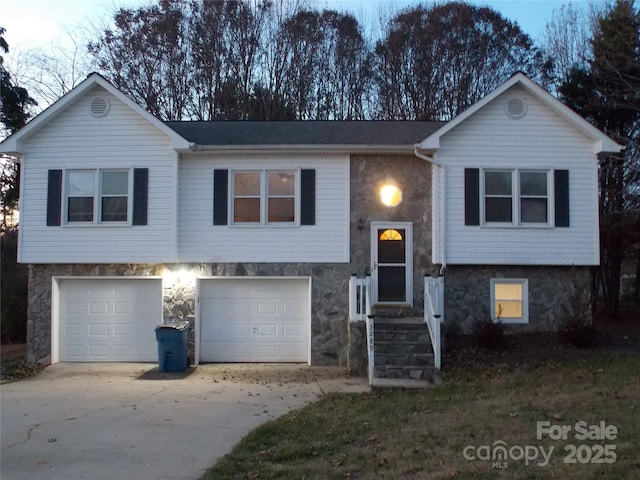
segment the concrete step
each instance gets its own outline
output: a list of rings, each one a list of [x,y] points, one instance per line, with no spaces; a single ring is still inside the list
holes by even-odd
[[[422,389],[441,384],[441,380],[439,376],[435,375],[432,378],[424,380],[403,379],[391,378],[374,378],[372,382],[372,388],[377,388],[381,389],[385,388],[406,389]]]
[[[418,380],[428,378],[438,370],[432,365],[408,365],[375,365],[374,370],[374,377],[379,378],[388,378],[411,379]]]
[[[434,356],[432,352],[408,353],[385,353],[377,351],[375,352],[374,361],[376,366],[412,366],[429,367],[434,365]]]

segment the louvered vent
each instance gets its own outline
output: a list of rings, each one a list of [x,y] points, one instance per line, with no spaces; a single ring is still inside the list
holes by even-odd
[[[509,117],[516,119],[522,118],[526,114],[527,108],[526,104],[522,98],[516,97],[512,97],[507,101],[506,106],[506,112]]]
[[[102,117],[106,116],[109,111],[110,105],[109,101],[103,97],[95,97],[91,102],[90,107],[90,111],[94,117]]]

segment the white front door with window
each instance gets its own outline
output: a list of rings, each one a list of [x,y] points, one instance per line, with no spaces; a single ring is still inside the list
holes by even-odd
[[[380,306],[411,306],[413,302],[412,241],[412,222],[373,222],[371,226],[371,266],[373,286],[373,304]]]

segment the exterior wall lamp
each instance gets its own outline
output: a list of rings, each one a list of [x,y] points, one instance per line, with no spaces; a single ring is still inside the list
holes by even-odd
[[[396,207],[402,202],[403,198],[403,192],[398,186],[393,183],[386,183],[380,188],[379,193],[380,200],[385,206],[390,207]]]

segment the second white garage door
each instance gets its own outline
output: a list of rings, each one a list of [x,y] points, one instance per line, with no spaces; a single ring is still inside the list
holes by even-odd
[[[310,280],[306,278],[217,278],[198,280],[198,293],[200,301],[199,319],[200,337],[200,362],[309,362],[310,300]]]

